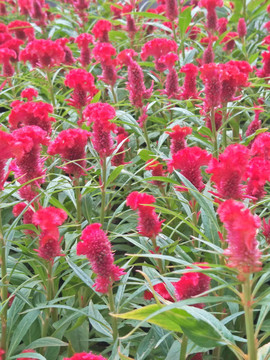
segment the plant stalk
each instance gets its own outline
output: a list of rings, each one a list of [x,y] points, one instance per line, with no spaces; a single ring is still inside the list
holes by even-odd
[[[82,199],[80,189],[80,180],[79,178],[75,178],[74,180],[75,192],[76,199],[77,215],[77,220],[78,224],[80,224],[82,219]]]
[[[107,170],[106,157],[104,156],[101,161],[102,161],[102,176],[101,195],[101,206],[100,221],[103,227],[104,223],[105,214],[106,196],[106,182]]]
[[[55,293],[54,283],[53,274],[53,263],[50,261],[48,265],[48,276],[47,295],[47,300],[50,301],[54,299]],[[58,316],[57,309],[55,308],[51,308],[51,313],[53,322],[55,322],[58,320]]]
[[[52,104],[54,109],[56,108],[56,104],[53,88],[52,80],[51,75],[49,70],[46,71],[47,77],[48,82],[49,90],[51,97]]]
[[[110,312],[113,314],[115,314],[115,308],[114,297],[112,289],[112,287],[111,285],[109,286],[108,297]],[[113,340],[114,342],[118,341],[118,333],[117,318],[113,316],[111,318],[112,324],[113,336]]]
[[[218,151],[217,140],[217,136],[215,120],[215,111],[213,107],[212,106],[210,113],[211,124],[213,137],[213,141],[214,149],[213,156],[216,157],[218,156]]]
[[[251,281],[249,276],[248,275],[243,285],[243,301],[245,316],[245,323],[247,340],[248,350],[248,360],[257,360],[257,348],[255,335],[254,330],[253,312],[252,305],[253,300],[251,292]]]
[[[158,258],[154,260],[156,261],[156,262],[159,270],[162,275],[164,273],[162,261],[160,258]],[[157,254],[156,248],[157,250],[157,246],[156,239],[157,238],[153,237],[151,239],[153,246],[155,254],[156,252]]]
[[[186,354],[187,350],[188,340],[187,336],[183,334],[181,344],[180,359],[181,360],[186,360],[187,355]]]
[[[145,121],[143,127],[144,134],[147,147],[148,150],[151,150],[149,137],[148,136],[147,129],[146,125],[147,121]]]

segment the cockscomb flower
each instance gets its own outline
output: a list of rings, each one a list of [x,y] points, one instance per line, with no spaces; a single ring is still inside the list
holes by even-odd
[[[213,158],[209,164],[208,168],[206,169],[206,173],[213,174],[210,179],[215,183],[219,196],[225,199],[243,199],[243,187],[242,182],[247,168],[250,155],[249,150],[244,145],[238,144],[233,144],[228,146],[225,150],[219,157],[219,159]]]
[[[18,0],[19,10],[20,8],[20,14],[23,15],[30,16],[31,11],[32,7],[32,0]]]
[[[76,108],[81,109],[85,106],[91,101],[93,97],[99,90],[95,87],[94,80],[95,80],[92,74],[83,69],[73,69],[66,75],[65,80],[65,85],[70,88],[74,89],[71,99],[68,100],[68,104],[73,106]]]
[[[150,88],[146,89],[144,82],[144,78],[142,68],[138,64],[133,58],[136,54],[132,49],[127,49],[118,54],[117,62],[122,65],[126,65],[128,68],[128,79],[127,88],[129,92],[129,98],[131,103],[137,108],[143,108],[143,99],[147,99],[152,95],[153,85],[153,81]]]
[[[202,176],[201,172],[200,167],[208,165],[208,164],[211,159],[211,155],[207,151],[202,149],[198,147],[187,147],[183,149],[172,155],[172,160],[168,160],[168,169],[171,173],[173,169],[180,170],[183,175],[200,191],[204,189],[205,186],[202,180]]]
[[[166,11],[165,13],[167,18],[171,20],[172,21],[178,18],[178,7],[177,0],[166,0],[165,3],[165,7]]]
[[[84,66],[85,67],[90,64],[91,60],[91,52],[89,46],[89,44],[93,44],[93,36],[87,33],[82,33],[75,39],[75,43],[77,43],[78,47],[81,51],[80,59],[79,59],[83,67]]]
[[[49,261],[53,262],[54,258],[61,255],[61,249],[59,237],[59,231],[58,227],[62,225],[67,218],[67,214],[64,210],[53,207],[48,207],[46,208],[42,208],[35,212],[32,218],[34,225],[39,226],[41,230],[39,247],[37,251],[39,256]]]
[[[188,26],[186,32],[186,33],[191,40],[196,40],[198,35],[199,34],[201,33],[201,29],[199,27],[195,26]]]
[[[185,65],[181,68],[180,72],[186,74],[184,81],[184,83],[182,89],[183,90],[181,96],[184,100],[191,99],[189,98],[195,99],[199,96],[198,95],[196,87],[196,78],[198,74],[199,70],[200,69],[196,66],[190,63]]]
[[[256,215],[252,215],[249,209],[245,208],[243,203],[232,200],[227,200],[219,206],[218,211],[217,211],[221,220],[224,224],[224,226],[227,231],[227,241],[229,245],[227,249],[223,252],[228,258],[228,266],[238,270],[238,279],[243,282],[249,274],[260,271],[262,263],[260,262],[261,254],[258,248],[258,243],[256,239],[256,235],[257,229],[259,229],[261,225],[260,218]]]
[[[23,218],[23,224],[33,224],[33,216],[34,212],[29,206],[25,212],[24,211]],[[13,208],[12,212],[15,217],[17,217],[25,210],[28,205],[25,203],[21,202],[21,203],[16,204]],[[24,230],[25,234],[32,236],[34,236],[36,235],[34,231],[30,230]]]
[[[30,23],[25,21],[16,20],[11,22],[8,25],[8,30],[10,33],[14,33],[15,37],[18,39],[25,41],[25,40],[30,41],[34,40],[34,29]]]
[[[95,150],[97,151],[101,158],[101,160],[105,157],[111,155],[114,149],[113,144],[113,140],[111,135],[111,131],[115,131],[116,125],[110,121],[116,116],[114,108],[110,105],[106,103],[94,103],[89,105],[88,105],[84,111],[84,116],[87,122],[87,126],[93,123],[92,142]]]
[[[93,223],[95,224],[88,225],[83,231],[80,239],[82,240],[77,245],[77,255],[86,255],[92,266],[93,271],[97,274],[96,281],[94,285],[97,291],[103,293],[107,293],[115,280],[117,282],[124,273],[124,270],[113,264],[114,258],[111,247],[111,243],[105,233],[101,228],[101,224],[97,223]]]
[[[269,21],[265,23],[263,27],[269,32],[270,32],[270,21]]]
[[[49,116],[50,113],[53,113],[53,108],[50,104],[39,101],[40,102],[29,102],[31,101],[25,103],[21,102],[12,109],[9,118],[9,123],[12,130],[20,128],[24,126],[34,125],[39,127],[45,131],[49,134],[51,133],[51,122],[55,122],[55,118]]]
[[[31,14],[30,14],[34,19],[38,19],[37,24],[38,25],[42,27],[45,27],[46,25],[47,14],[46,13],[42,8],[43,8],[45,4],[44,3],[42,0],[33,0],[32,3]]]
[[[270,77],[270,51],[266,51],[262,53],[263,60],[262,58],[263,66],[264,67],[256,72],[256,73],[258,77],[262,78],[266,78]]]
[[[209,107],[215,107],[219,105],[220,103],[221,81],[220,83],[220,79],[219,68],[218,64],[212,63],[208,64],[204,64],[200,69],[201,74],[201,78],[205,86],[205,91],[204,89],[206,106]]]
[[[20,98],[24,98],[28,100],[28,101],[32,101],[34,97],[37,97],[38,95],[38,91],[33,88],[27,88],[22,91],[20,96],[22,97]]]
[[[169,53],[170,52],[176,52],[178,47],[177,43],[175,41],[164,38],[158,38],[151,40],[144,44],[141,51],[141,57],[144,62],[149,56],[153,56],[154,57],[155,69],[162,72],[166,70],[166,66],[164,63],[160,63],[159,61],[160,57],[165,55]]]
[[[221,83],[220,99],[221,103],[226,103],[235,100],[235,96],[234,98],[236,92],[241,86],[245,86],[247,83],[247,75],[239,70],[238,67],[232,64],[227,63],[225,64],[219,64],[220,79]]]
[[[125,130],[123,127],[118,127],[116,130],[117,135],[116,139],[117,143],[117,148],[121,143],[122,145],[118,148],[118,152],[112,157],[111,162],[113,166],[117,166],[126,164],[125,159],[125,151],[126,153],[125,147],[126,145],[129,141],[128,137],[129,135]]]
[[[85,147],[90,133],[85,130],[79,129],[68,129],[60,132],[57,137],[50,145],[48,149],[48,155],[54,155],[59,154],[63,161],[67,162],[63,168],[65,172],[76,177],[80,177],[81,175],[85,175],[86,159],[85,161],[86,156]]]
[[[206,18],[207,20],[206,27],[211,31],[216,31],[217,29],[217,22],[218,20],[216,12],[216,7],[222,7],[223,5],[223,0],[200,0],[199,4],[198,5],[207,9],[207,14]]]
[[[23,43],[23,41],[19,39],[13,38],[5,42],[1,45],[0,44],[0,49],[7,49],[11,50],[15,52],[15,56],[14,54],[10,57],[10,61],[13,62],[17,62],[19,61],[20,47]]]
[[[67,38],[60,38],[56,40],[56,43],[60,45],[62,48],[64,52],[64,55],[63,64],[68,65],[73,65],[75,62],[76,61],[73,55],[71,50],[66,44],[71,40]]]
[[[12,58],[16,58],[17,56],[15,51],[7,48],[0,48],[0,64],[2,64],[2,68],[3,76],[6,77],[11,77],[14,73],[14,69],[10,61]]]
[[[151,171],[151,175],[154,177],[164,177],[165,175],[165,171],[163,168],[163,164],[156,160],[150,159],[152,160],[148,160],[147,163],[148,164],[145,168],[145,170],[147,170]],[[151,184],[158,186],[163,186],[163,182],[159,180],[154,180],[150,182],[153,183]]]
[[[33,355],[33,354],[37,354],[34,350],[30,349],[25,349],[27,350],[23,350],[22,353],[22,354],[26,354],[27,353]],[[30,357],[32,358],[26,357],[19,357],[21,358],[17,358],[17,360],[31,360],[35,359],[34,360],[38,358],[36,358]]]
[[[234,49],[235,45],[235,39],[237,39],[239,37],[237,32],[230,32],[225,35],[226,36],[222,39],[221,43],[223,44],[224,42],[225,46],[224,45],[223,50],[227,52],[231,52]]]
[[[247,29],[245,20],[244,18],[240,18],[238,22],[237,29],[238,34],[239,38],[243,38],[245,37],[247,33]]]
[[[268,224],[265,219],[264,217],[263,220],[263,229],[262,233],[264,236],[267,243],[270,244],[270,219],[268,220]]]
[[[162,298],[168,301],[169,301],[173,302],[174,300],[168,291],[165,284],[163,283],[159,283],[155,285],[154,284],[153,288]],[[154,297],[151,291],[146,290],[144,293],[144,299],[146,300],[150,300]],[[173,286],[176,283],[172,283]]]
[[[270,160],[270,133],[268,132],[260,134],[255,138],[255,139],[252,145],[251,150],[251,155],[253,156],[257,156],[265,159],[266,160]]]
[[[170,149],[172,155],[176,154],[178,151],[184,149],[187,145],[185,138],[186,136],[191,134],[192,132],[192,128],[188,127],[181,127],[180,125],[176,125],[168,131],[166,132],[169,136],[171,138],[171,142]]]
[[[265,183],[270,180],[270,161],[264,159],[259,157],[255,157],[249,162],[245,176],[246,174],[246,179],[248,179],[246,192],[248,196],[254,197],[256,201],[261,199],[266,193],[264,190]]]
[[[109,85],[114,86],[115,83],[117,79],[117,74],[115,66],[116,61],[112,57],[116,55],[116,49],[109,43],[99,43],[94,47],[93,52],[94,58],[101,63],[102,71],[102,75],[98,77],[104,82]]]
[[[69,358],[65,358],[62,360],[107,360],[107,359],[100,355],[94,355],[94,354],[90,352],[91,353],[81,352],[83,353],[78,353],[73,355],[73,356]]]
[[[177,54],[171,52],[159,58],[159,62],[160,64],[164,64],[169,71],[166,77],[165,90],[162,92],[165,94],[170,98],[180,98],[179,91],[180,93],[179,81],[177,72],[174,66],[176,61],[180,60],[179,59]]]
[[[25,127],[15,130],[12,134],[16,142],[21,148],[21,153],[18,155],[16,155],[16,161],[13,161],[11,168],[14,172],[17,179],[20,184],[23,184],[29,181],[32,181],[32,183],[21,188],[19,191],[22,197],[29,201],[31,201],[36,194],[36,189],[40,184],[44,182],[45,171],[42,167],[44,162],[40,157],[41,145],[48,145],[49,140],[47,137],[47,133],[38,126],[25,126]]]
[[[212,42],[209,42],[209,43],[203,54],[202,60],[202,64],[209,64],[214,62],[215,55],[213,49]]]
[[[164,221],[160,221],[156,213],[154,207],[150,206],[146,206],[152,204],[156,202],[154,196],[143,193],[133,192],[128,195],[126,202],[127,206],[131,207],[132,210],[138,210],[138,215],[139,217],[137,229],[140,235],[150,238],[155,238],[161,231],[161,225]]]
[[[21,51],[20,56],[20,60],[24,62],[29,61],[33,67],[39,67],[44,69],[48,69],[55,66],[59,66],[64,60],[65,54],[62,47],[55,41],[50,40],[38,39],[39,40],[34,40],[27,45],[26,48]]]
[[[102,20],[98,20],[96,24],[94,26],[92,30],[92,32],[97,40],[102,43],[109,42],[109,31],[111,31],[112,27],[112,25],[110,21],[101,19]]]
[[[225,31],[226,33],[227,29],[228,19],[223,17],[221,18],[219,18],[217,24],[217,28],[219,35],[222,35]]]

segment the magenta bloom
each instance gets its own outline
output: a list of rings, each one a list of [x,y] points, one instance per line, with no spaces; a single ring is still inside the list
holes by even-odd
[[[32,102],[31,101],[24,103],[22,102],[13,108],[9,116],[9,122],[11,129],[18,129],[24,126],[34,125],[39,127],[50,135],[51,131],[51,122],[55,122],[55,118],[49,116],[50,113],[53,113],[53,108],[50,104],[39,101],[40,102]]]
[[[172,21],[178,18],[178,9],[177,0],[165,0],[165,7],[166,11],[165,13],[167,18],[171,20]]]
[[[248,178],[247,188],[246,191],[247,195],[252,196],[256,200],[260,200],[266,193],[264,190],[265,183],[270,180],[270,163],[269,161],[259,157],[255,157],[249,162],[246,173],[246,178]]]
[[[165,175],[165,171],[163,168],[163,164],[156,160],[157,161],[153,161],[152,159],[150,160],[148,160],[147,163],[148,164],[145,168],[145,170],[147,170],[151,171],[151,175],[154,177],[164,177]],[[163,182],[158,180],[155,180],[151,181],[152,184],[158,186],[163,186],[162,183]]]
[[[98,20],[96,24],[94,26],[92,30],[92,31],[94,35],[97,40],[102,43],[109,42],[109,36],[108,34],[112,27],[111,23],[107,20],[105,20],[101,19],[103,20]]]
[[[114,86],[115,83],[117,79],[117,75],[115,67],[115,61],[112,57],[116,55],[116,49],[109,43],[99,43],[94,47],[93,52],[94,58],[101,63],[102,70],[102,74],[99,78],[107,84],[113,86]]]
[[[18,20],[17,20],[10,22],[8,25],[8,30],[10,33],[14,33],[15,37],[18,39],[25,41],[25,40],[30,41],[34,40],[34,29],[30,23],[29,22]]]
[[[257,156],[265,159],[266,160],[270,160],[270,133],[268,132],[260,134],[255,138],[251,148],[251,152],[252,156]]]
[[[101,224],[97,223],[89,225],[84,229],[82,233],[81,240],[77,245],[77,255],[86,255],[92,266],[93,271],[97,274],[97,278],[94,286],[95,286],[97,291],[103,293],[107,293],[115,280],[117,282],[124,273],[124,270],[113,264],[114,258],[111,247],[111,243],[105,233],[101,228]]]
[[[53,155],[60,154],[62,160],[68,162],[63,168],[69,175],[73,175],[75,177],[80,177],[81,175],[85,175],[86,159],[85,147],[90,133],[85,130],[79,129],[68,129],[59,133],[57,137],[50,145],[48,149],[48,154]]]
[[[90,43],[93,44],[93,36],[87,33],[82,33],[84,34],[80,34],[75,40],[75,43],[77,43],[79,49],[81,49],[81,54],[80,59],[79,59],[83,67],[84,66],[85,67],[90,64],[91,60],[91,54],[89,46]]]
[[[182,98],[186,100],[190,98],[195,99],[198,97],[196,86],[196,78],[198,74],[199,70],[198,67],[192,64],[187,64],[181,68],[181,72],[186,74],[183,87],[183,91],[181,95]]]
[[[240,18],[238,22],[237,31],[238,31],[238,35],[240,38],[244,38],[245,37],[247,33],[247,29],[245,20],[244,18]]]
[[[216,185],[217,190],[219,196],[225,199],[242,199],[243,195],[243,187],[242,182],[244,178],[245,172],[246,172],[250,154],[248,149],[243,145],[238,144],[234,144],[228,146],[222,154],[220,155],[218,160],[213,157],[206,171],[208,173],[213,173],[211,179]]]
[[[14,73],[14,69],[10,61],[13,57],[14,58],[16,59],[17,55],[15,51],[8,48],[0,48],[0,64],[4,65],[2,66],[3,76],[6,77],[11,77]]]
[[[118,150],[117,154],[116,154],[112,157],[111,162],[113,166],[125,165],[126,164],[125,159],[125,152],[126,152],[125,148],[127,144],[129,141],[128,137],[129,135],[125,130],[123,127],[118,127],[116,130],[117,136],[116,138],[117,142],[117,146],[122,143],[122,144]]]
[[[205,186],[203,183],[200,168],[202,166],[208,165],[208,164],[211,159],[211,155],[207,151],[202,149],[198,147],[187,147],[183,149],[172,155],[172,160],[168,161],[168,169],[171,173],[174,169],[181,170],[181,172],[199,191],[203,190]]]
[[[192,132],[192,128],[188,127],[180,127],[180,125],[175,125],[173,128],[166,132],[170,137],[171,139],[171,144],[170,148],[171,152],[172,155],[176,154],[178,151],[184,149],[187,145],[185,138],[186,136],[191,134]]]
[[[60,45],[62,48],[64,52],[64,57],[63,64],[68,65],[72,65],[74,64],[76,60],[73,56],[71,49],[66,45],[70,40],[71,39],[65,38],[60,38],[56,40],[56,43]]]
[[[201,73],[201,78],[205,86],[205,101],[207,106],[211,107],[215,107],[219,105],[220,103],[220,99],[221,85],[219,73],[219,68],[218,64],[212,63],[208,64],[204,64],[200,69]]]
[[[21,93],[21,98],[24,98],[28,100],[26,101],[32,101],[34,97],[37,97],[38,95],[38,91],[33,88],[28,88],[24,89]],[[53,111],[52,109],[51,112]]]
[[[33,224],[33,216],[34,212],[29,206],[28,209],[24,212],[23,217],[23,224]],[[14,216],[18,217],[24,210],[27,206],[27,204],[22,202],[17,204],[13,207],[13,208],[12,212]],[[34,236],[37,234],[31,230],[24,230],[25,234],[32,236]]]
[[[95,87],[94,80],[95,80],[92,74],[83,69],[72,69],[66,76],[65,81],[65,85],[70,88],[74,89],[71,99],[68,100],[68,104],[76,108],[81,109],[89,103],[93,97],[99,90]]]
[[[252,215],[249,209],[245,208],[244,204],[241,203],[234,200],[228,200],[222,203],[218,209],[218,213],[222,222],[223,222],[228,235],[226,240],[229,244],[228,248],[223,252],[228,258],[228,266],[237,269],[239,273],[238,277],[240,281],[244,281],[247,275],[251,273],[260,271],[262,266],[260,259],[261,253],[258,249],[258,243],[256,239],[256,232],[261,226],[260,218],[256,215]]]
[[[200,0],[199,5],[201,7],[203,7],[207,9],[207,22],[206,27],[211,31],[216,31],[217,29],[217,24],[218,20],[216,12],[216,7],[222,7],[223,5],[223,0]]]
[[[174,66],[176,61],[180,60],[179,59],[177,54],[171,52],[165,55],[160,57],[159,62],[160,64],[164,64],[164,65],[169,71],[166,78],[165,90],[162,92],[165,94],[170,98],[180,98],[179,93],[180,92],[179,81],[177,72]]]
[[[138,210],[139,221],[137,229],[140,235],[151,238],[155,238],[161,231],[161,225],[164,221],[160,221],[155,211],[154,207],[148,205],[155,203],[156,199],[151,195],[144,193],[133,192],[128,195],[126,202],[127,206],[131,207],[132,210]]]
[[[108,360],[100,355],[95,355],[90,352],[91,353],[81,352],[83,353],[78,353],[73,355],[73,356],[69,358],[65,358],[62,360]]]

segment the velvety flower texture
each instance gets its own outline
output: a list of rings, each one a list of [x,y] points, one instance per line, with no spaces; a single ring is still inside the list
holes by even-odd
[[[163,56],[169,53],[170,52],[176,52],[178,47],[176,42],[175,41],[164,38],[158,38],[151,40],[144,44],[141,51],[141,57],[144,62],[149,56],[153,56],[154,57],[155,69],[162,72],[166,70],[166,65],[165,65],[159,61],[161,56]]]
[[[187,145],[185,138],[186,136],[191,134],[192,132],[192,128],[188,127],[182,127],[179,125],[175,125],[173,128],[166,132],[169,136],[171,138],[171,142],[170,149],[172,155],[176,154],[178,151],[184,149]]]
[[[59,231],[58,227],[62,225],[67,218],[67,214],[64,210],[49,206],[51,207],[42,208],[35,212],[32,218],[34,225],[39,226],[41,230],[39,247],[37,251],[39,256],[49,261],[53,261],[55,257],[60,256],[61,254],[61,250],[59,236]]]
[[[131,207],[132,210],[138,210],[138,214],[139,218],[138,225],[137,229],[140,235],[150,238],[155,238],[161,231],[161,225],[164,221],[160,221],[155,211],[154,207],[150,206],[146,206],[152,204],[156,202],[154,196],[143,193],[133,192],[128,195],[126,202],[127,206]]]
[[[125,152],[126,152],[125,148],[127,144],[129,141],[128,137],[129,135],[125,130],[123,127],[119,127],[116,129],[117,137],[116,136],[117,144],[117,148],[121,143],[122,145],[118,148],[118,152],[112,157],[111,162],[113,166],[125,165],[126,164],[125,159]]]
[[[256,232],[261,226],[260,218],[256,215],[252,215],[249,209],[245,208],[243,203],[232,200],[227,200],[219,206],[218,211],[221,220],[224,224],[225,228],[227,231],[227,241],[230,246],[223,252],[228,258],[228,266],[237,269],[239,273],[238,277],[240,281],[244,281],[247,275],[261,270],[261,260],[260,262],[261,253],[258,248],[258,243],[256,239]]]
[[[200,168],[202,166],[208,165],[208,164],[211,159],[211,155],[207,151],[202,149],[198,147],[188,147],[183,149],[172,155],[172,160],[168,161],[168,169],[171,173],[174,169],[181,170],[181,172],[199,191],[203,190],[205,186],[203,183]]]
[[[220,97],[221,85],[219,75],[219,69],[218,64],[212,63],[208,64],[204,64],[200,69],[201,73],[201,78],[205,86],[205,91],[204,89],[206,106],[211,107],[215,107],[219,105],[220,103]]]
[[[10,59],[15,58],[17,57],[16,52],[13,50],[6,48],[0,48],[0,64],[2,64],[2,68],[3,76],[6,77],[11,77],[14,73],[14,69],[10,61]]]
[[[23,217],[23,224],[33,224],[33,216],[34,212],[29,206],[28,209],[24,212]],[[13,207],[13,208],[12,212],[15,217],[17,217],[24,211],[27,206],[27,204],[22,202],[17,204]],[[31,236],[35,236],[35,232],[34,232],[31,230],[24,230],[24,233]]]
[[[108,360],[100,355],[95,355],[90,352],[91,353],[81,352],[83,353],[78,353],[73,355],[73,356],[69,358],[65,358],[62,360]]]
[[[100,155],[101,159],[112,154],[114,148],[113,145],[113,140],[110,132],[115,130],[116,126],[114,123],[110,122],[116,115],[114,108],[110,105],[106,103],[94,103],[89,105],[88,105],[84,111],[84,116],[87,121],[87,125],[93,124],[92,141],[94,148],[98,153]]]
[[[80,177],[81,175],[85,175],[86,158],[85,147],[87,143],[88,137],[91,135],[88,131],[80,129],[67,129],[59,133],[57,137],[50,145],[48,149],[48,154],[53,155],[60,154],[62,160],[67,162],[63,168],[65,172],[76,177]]]
[[[81,109],[89,103],[93,97],[99,90],[95,87],[94,80],[95,80],[92,74],[83,69],[73,69],[66,75],[65,80],[65,85],[70,88],[74,89],[71,99],[68,100],[68,104],[76,108]]]
[[[117,282],[124,273],[124,270],[113,264],[114,260],[110,242],[104,231],[101,228],[101,224],[97,223],[93,223],[95,224],[88,225],[83,231],[80,239],[82,240],[77,245],[77,255],[86,255],[92,266],[93,271],[97,274],[96,281],[94,285],[97,291],[103,293],[107,293],[115,280]]]
[[[147,170],[151,171],[151,175],[154,177],[164,177],[165,175],[165,171],[163,168],[163,164],[156,160],[150,159],[152,160],[148,160],[147,163],[148,164],[145,168],[145,170]],[[158,180],[154,180],[150,182],[153,183],[151,184],[158,186],[162,186],[163,182]]]
[[[38,91],[33,88],[28,88],[24,89],[21,93],[21,98],[24,98],[28,100],[28,101],[32,101],[34,97],[37,97],[38,95]],[[51,112],[54,110],[52,109],[50,112]]]
[[[110,21],[101,19],[102,20],[98,20],[96,24],[94,26],[92,30],[92,32],[97,40],[99,40],[99,42],[106,43],[104,42],[109,42],[109,36],[108,34],[109,32],[112,28]]]
[[[219,196],[225,199],[243,199],[243,187],[242,183],[246,171],[250,156],[249,149],[243,145],[239,144],[232,144],[227,147],[223,153],[219,157],[219,159],[213,158],[209,164],[208,168],[206,170],[207,173],[213,174],[210,179],[215,183]]]
[[[115,67],[115,61],[112,57],[116,55],[116,49],[109,43],[99,43],[94,47],[93,52],[93,54],[96,60],[100,62],[101,64],[102,70],[102,74],[99,78],[107,84],[113,86],[114,86],[115,83],[117,79],[117,75]]]
[[[218,20],[215,8],[218,7],[222,7],[223,5],[223,0],[200,0],[199,5],[201,7],[205,7],[207,10],[207,22],[206,26],[210,31],[214,31],[217,30],[217,24]]]
[[[260,134],[255,138],[251,148],[251,152],[252,156],[255,156],[260,157],[266,160],[270,160],[270,133],[268,132]]]
[[[34,40],[27,45],[26,48],[21,51],[20,56],[20,60],[24,62],[29,61],[33,67],[38,67],[48,69],[54,66],[59,66],[64,60],[65,54],[62,47],[55,41],[50,40],[38,39],[39,40]]]
[[[248,178],[247,188],[246,191],[247,195],[252,196],[256,201],[261,199],[266,193],[264,190],[265,183],[270,180],[270,161],[264,159],[259,157],[255,157],[249,162],[246,173],[246,178]]]
[[[180,94],[179,96],[180,91],[178,75],[176,70],[174,66],[175,62],[179,60],[178,55],[174,53],[169,53],[165,55],[160,57],[159,62],[160,64],[164,64],[169,71],[166,77],[165,89],[162,93],[166,94],[169,98],[180,98]]]
[[[87,33],[82,33],[75,39],[75,43],[77,43],[79,49],[81,49],[80,61],[83,67],[84,66],[85,67],[90,64],[91,60],[91,54],[89,46],[90,43],[93,44],[93,36]]]
[[[268,224],[264,218],[263,220],[263,232],[262,232],[264,236],[267,243],[270,244],[270,220],[268,220]]]
[[[256,73],[258,77],[262,78],[266,78],[270,77],[270,51],[266,51],[262,53],[262,56],[263,68],[259,70],[258,69]]]
[[[166,11],[165,13],[167,18],[171,20],[172,21],[178,18],[178,9],[177,0],[166,0],[165,3],[165,7]]]
[[[49,134],[51,133],[51,122],[55,122],[55,118],[49,116],[50,113],[53,113],[53,108],[50,104],[39,101],[40,102],[32,102],[30,101],[25,103],[22,102],[14,107],[11,111],[9,118],[9,122],[11,129],[18,129],[24,126],[34,125],[39,127],[45,131]]]
[[[181,73],[185,73],[186,74],[183,85],[181,97],[185,100],[192,98],[192,99],[196,99],[198,96],[196,86],[196,78],[198,74],[199,70],[200,69],[196,66],[192,64],[186,64],[180,69]]]
[[[72,65],[74,64],[76,60],[73,56],[71,49],[66,45],[70,40],[71,39],[65,38],[60,38],[56,40],[56,43],[60,45],[62,48],[64,52],[64,57],[63,64],[68,65]]]
[[[247,33],[247,29],[245,20],[244,18],[240,18],[238,22],[237,30],[238,34],[238,35],[240,38],[244,38],[245,37]]]
[[[18,39],[25,41],[25,40],[30,41],[34,40],[34,29],[30,23],[28,22],[23,21],[19,20],[17,20],[10,22],[8,25],[8,30],[10,33],[14,33],[15,37]]]

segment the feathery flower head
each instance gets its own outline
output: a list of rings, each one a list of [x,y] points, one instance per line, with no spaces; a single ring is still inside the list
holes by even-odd
[[[260,218],[256,215],[252,215],[249,209],[245,208],[243,203],[232,200],[227,200],[220,205],[217,211],[222,222],[223,222],[228,235],[226,240],[229,244],[228,248],[223,252],[228,258],[228,266],[237,269],[239,273],[238,277],[240,281],[244,281],[248,274],[260,271],[262,263],[260,262],[261,254],[258,248],[258,243],[256,239],[256,232],[261,226]]]
[[[247,195],[252,196],[256,201],[261,199],[266,193],[264,190],[265,183],[270,180],[270,161],[263,158],[257,157],[253,157],[255,158],[252,158],[248,165],[246,173],[246,178],[248,178],[247,188],[246,191]]]
[[[32,101],[34,97],[37,97],[38,95],[38,91],[33,88],[27,88],[22,91],[20,96],[22,97],[20,98],[24,98],[28,100],[28,101]],[[52,108],[52,110],[51,113],[53,110]]]
[[[73,355],[73,356],[69,358],[65,358],[62,360],[108,360],[100,355],[95,355],[90,352],[91,353],[81,352],[83,353],[78,353]]]
[[[132,49],[124,49],[126,50],[122,50],[117,56],[117,63],[122,66],[123,65],[127,66],[129,65],[131,60],[139,54]]]
[[[63,64],[68,65],[73,65],[75,62],[76,61],[73,55],[71,50],[66,44],[71,40],[67,38],[60,38],[56,40],[56,43],[60,45],[62,48],[64,52],[64,57]]]
[[[34,40],[34,29],[30,23],[25,21],[17,20],[13,21],[8,24],[8,30],[10,33],[14,33],[16,38],[24,41],[26,40],[30,41]]]
[[[270,75],[270,51],[266,51],[262,53],[263,60],[262,58],[263,66],[263,68],[258,70],[257,71],[256,73],[258,77],[263,78],[268,78]]]
[[[226,45],[223,48],[223,50],[227,52],[231,52],[234,49],[235,45],[235,39],[239,37],[238,33],[236,32],[230,32],[225,35],[226,36],[222,39],[221,43],[223,43]]]
[[[180,150],[184,149],[187,145],[185,138],[186,136],[191,134],[192,132],[192,128],[188,127],[181,127],[180,125],[176,125],[168,131],[166,133],[170,136],[171,140],[170,150],[172,155],[176,153]]]
[[[23,224],[33,224],[33,216],[34,212],[29,206],[28,209],[24,212],[23,217]],[[18,217],[25,209],[28,205],[25,203],[21,202],[21,203],[16,204],[13,208],[12,212],[15,217]],[[34,236],[37,234],[31,230],[24,230],[25,234],[32,236],[32,235]]]
[[[251,150],[251,155],[254,156],[258,156],[263,158],[266,160],[270,160],[270,133],[268,132],[264,132],[266,133],[259,134],[255,139],[252,145]]]
[[[81,49],[80,61],[82,65],[82,66],[86,66],[90,64],[91,58],[91,54],[89,46],[90,42],[92,45],[94,41],[93,38],[93,36],[87,33],[82,33],[75,39],[75,43],[77,43],[79,49]]]
[[[247,32],[247,30],[246,23],[244,18],[240,18],[238,22],[237,30],[239,38],[244,38],[246,36]]]
[[[184,81],[183,88],[182,87],[183,93],[182,91],[181,97],[186,100],[190,98],[194,99],[198,97],[198,95],[196,87],[196,78],[198,74],[199,70],[200,69],[196,66],[190,63],[185,65],[181,68],[180,72],[186,74]]]
[[[227,29],[228,19],[223,17],[221,18],[219,18],[217,24],[217,28],[219,35],[222,35],[225,31],[226,33]]]
[[[163,168],[163,164],[156,160],[154,162],[153,159],[149,160],[147,162],[148,165],[145,168],[145,170],[147,170],[151,171],[152,176],[163,177],[165,176],[165,171]],[[159,180],[154,180],[150,182],[153,183],[151,184],[158,186],[162,186],[163,182]]]
[[[112,25],[110,21],[101,19],[102,20],[98,20],[96,24],[94,26],[92,30],[93,33],[96,39],[100,41],[98,42],[104,43],[109,42],[109,36],[108,34],[111,29],[112,29]]]
[[[95,286],[97,291],[103,293],[107,293],[109,289],[112,285],[114,281],[118,281],[124,273],[124,270],[113,264],[114,258],[111,247],[111,243],[105,233],[101,228],[101,224],[97,223],[93,223],[95,224],[88,225],[83,231],[80,239],[82,240],[77,245],[77,255],[86,255],[92,266],[93,271],[97,274],[97,278],[94,286]]]
[[[107,84],[113,86],[118,78],[115,66],[116,62],[116,59],[111,58],[116,55],[116,49],[109,43],[99,43],[94,47],[93,52],[94,58],[99,62],[101,63],[102,71],[102,75],[98,77]]]
[[[177,0],[166,0],[165,3],[165,11],[166,17],[172,21],[178,18],[178,7]]]
[[[16,59],[17,55],[15,51],[8,48],[0,48],[0,64],[4,65],[3,66],[2,69],[4,78],[5,77],[11,77],[14,73],[14,69],[10,62],[10,61],[12,58]]]
[[[208,107],[215,107],[219,105],[220,103],[220,99],[221,85],[219,73],[219,68],[218,64],[212,63],[208,63],[210,64],[204,64],[204,65],[200,67],[201,77],[202,80],[205,86],[205,101]]]
[[[265,219],[264,217],[263,219],[263,232],[262,232],[265,237],[266,242],[269,244],[270,244],[270,219],[268,220],[268,224]]]

